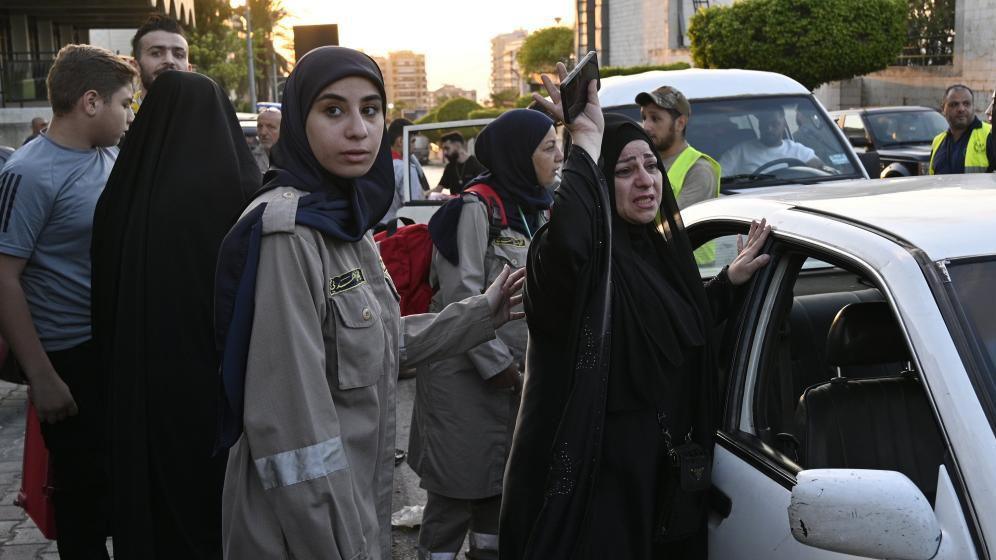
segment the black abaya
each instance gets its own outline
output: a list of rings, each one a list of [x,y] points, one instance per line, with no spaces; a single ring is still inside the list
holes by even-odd
[[[212,294],[216,259],[220,243],[262,181],[228,98],[212,80],[194,73],[168,72],[157,78],[135,120],[96,209],[92,246],[94,336],[109,378],[114,551],[119,560],[220,558],[221,494],[226,456],[213,454],[217,416],[218,359],[213,336]]]
[[[662,226],[630,226],[614,215],[597,221],[607,203],[613,204],[611,193],[616,159],[629,140],[650,141],[637,123],[607,114],[601,170],[584,152],[574,147],[565,166],[564,179],[555,196],[551,221],[537,233],[530,248],[525,302],[530,334],[525,388],[505,480],[501,518],[500,553],[502,560],[604,558],[696,558],[705,551],[685,550],[686,542],[661,548],[652,542],[657,476],[663,456],[657,412],[665,412],[672,420],[673,433],[689,434],[709,449],[717,421],[714,384],[716,369],[708,337],[715,316],[723,316],[732,302],[732,291],[724,275],[704,289],[666,177],[663,184]],[[592,328],[591,300],[607,289],[610,311],[600,330]],[[640,489],[636,502],[625,497],[637,495],[624,489]]]

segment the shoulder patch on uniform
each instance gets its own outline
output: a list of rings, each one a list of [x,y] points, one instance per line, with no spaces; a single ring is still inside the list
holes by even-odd
[[[329,279],[329,296],[331,296],[351,290],[365,283],[366,281],[362,269],[357,268],[353,270]]]
[[[295,192],[285,191],[277,195],[271,195],[263,212],[262,221],[262,231],[263,235],[280,232],[293,232],[296,225],[296,218],[298,202],[298,197]]]
[[[520,238],[507,237],[501,236],[503,237],[496,237],[493,242],[494,245],[507,246],[517,247],[521,248],[526,246],[525,240]]]

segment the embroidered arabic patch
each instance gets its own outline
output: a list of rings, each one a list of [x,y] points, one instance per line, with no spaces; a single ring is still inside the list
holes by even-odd
[[[330,278],[329,283],[329,295],[330,297],[353,289],[365,283],[365,278],[362,270],[358,268],[338,276]]]
[[[494,245],[507,246],[522,248],[526,246],[525,240],[520,238],[506,237],[496,237],[493,243]]]

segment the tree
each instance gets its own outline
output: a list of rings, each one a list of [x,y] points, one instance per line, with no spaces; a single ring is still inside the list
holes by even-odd
[[[518,92],[514,89],[507,89],[492,93],[490,97],[493,107],[500,108],[504,108],[513,107],[518,96]]]
[[[606,66],[600,68],[599,73],[601,78],[605,78],[613,76],[622,76],[638,74],[650,71],[660,70],[663,71],[680,70],[687,69],[691,67],[687,62],[677,62],[672,64],[662,65],[645,65],[624,67],[620,66]]]
[[[526,96],[521,96],[517,98],[515,102],[514,107],[519,108],[527,108],[533,101],[532,95],[524,95]]]
[[[241,28],[243,10],[234,10],[226,0],[195,0],[196,27],[189,32],[190,60],[197,70],[213,79],[236,100],[247,97],[248,87],[248,61],[244,32]],[[268,70],[271,66],[271,53],[274,38],[282,34],[279,22],[287,15],[280,0],[250,0],[253,29],[253,48],[257,93],[263,92],[259,99],[268,99],[265,86]],[[236,101],[236,107],[252,111],[246,103]]]
[[[482,108],[484,109],[473,110],[468,114],[468,118],[473,119],[496,118],[509,109],[502,108]]]
[[[470,113],[484,108],[472,100],[462,98],[455,98],[449,100],[421,118],[415,121],[416,124],[425,124],[464,120],[471,118]],[[479,131],[479,127],[464,127],[456,129],[429,130],[421,132],[432,142],[438,142],[442,135],[457,130],[467,138],[475,137]]]
[[[692,57],[696,66],[704,68],[741,68],[771,71],[789,75],[811,90],[830,81],[846,79],[885,68],[896,59],[906,39],[906,0],[743,0],[728,6],[717,6],[701,10],[693,16],[689,29]]]
[[[463,98],[454,98],[439,106],[435,112],[437,116],[438,122],[443,122],[461,120],[466,119],[470,111],[477,110],[483,108],[478,104],[471,100]]]
[[[539,72],[555,72],[557,62],[567,63],[574,51],[574,32],[571,28],[557,26],[543,29],[534,32],[527,37],[517,55],[517,60],[524,75]]]
[[[907,45],[904,51],[903,64],[911,66],[925,66],[952,63],[955,31],[955,0],[908,0],[907,25]]]

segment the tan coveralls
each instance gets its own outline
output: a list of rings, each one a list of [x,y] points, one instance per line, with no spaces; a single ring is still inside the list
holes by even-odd
[[[476,550],[492,550],[497,547],[497,520],[504,470],[511,443],[520,395],[509,390],[492,388],[485,382],[509,366],[523,362],[527,338],[527,327],[523,320],[504,325],[498,330],[497,338],[458,355],[426,362],[418,366],[416,378],[416,395],[409,446],[409,464],[421,478],[420,485],[430,492],[419,540],[421,557],[442,559],[459,550],[469,525],[472,557],[486,557]],[[498,276],[506,264],[515,270],[525,265],[530,238],[509,228],[504,228],[494,240],[489,240],[489,221],[486,205],[475,195],[465,194],[457,232],[460,262],[455,266],[434,249],[430,281],[438,290],[433,296],[430,311],[441,309],[448,303],[478,294]],[[516,207],[508,207],[505,212],[517,212]]]
[[[295,223],[298,197],[308,194],[288,187],[267,192],[253,203],[269,202],[263,215],[263,233],[256,289],[255,314],[245,382],[244,433],[229,454],[223,498],[224,556],[231,560],[309,559],[390,559],[390,513],[394,466],[396,377],[400,364],[413,365],[439,353],[459,353],[495,337],[490,312],[484,295],[457,303],[439,313],[400,317],[397,293],[382,264],[370,233],[357,243],[342,242]]]

